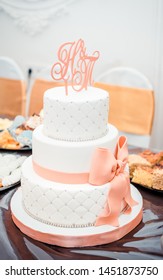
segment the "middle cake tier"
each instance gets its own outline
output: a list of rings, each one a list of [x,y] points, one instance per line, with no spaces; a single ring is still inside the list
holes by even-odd
[[[114,152],[115,147],[118,137],[118,131],[113,125],[109,124],[108,127],[108,132],[105,136],[95,140],[80,142],[71,142],[55,140],[43,134],[43,125],[36,128],[33,133],[33,156],[32,154],[33,166],[35,172],[46,179],[51,180],[56,182],[69,183],[85,183],[90,169],[92,158],[93,153],[96,148],[107,148]]]

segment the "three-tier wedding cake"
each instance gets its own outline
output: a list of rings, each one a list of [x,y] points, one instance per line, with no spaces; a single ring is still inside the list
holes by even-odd
[[[118,131],[113,125],[108,124],[109,104],[109,93],[101,89],[86,85],[86,81],[91,81],[92,68],[99,55],[97,51],[91,56],[86,55],[83,40],[76,42],[64,44],[59,50],[60,65],[60,71],[55,72],[56,63],[52,69],[52,75],[57,80],[66,77],[66,85],[49,89],[44,93],[44,119],[43,124],[36,128],[33,133],[32,155],[24,162],[22,169],[21,188],[12,200],[11,207],[14,222],[26,234],[41,241],[67,247],[95,245],[110,242],[120,238],[140,222],[142,215],[142,204],[140,195],[135,189],[131,189],[127,167],[127,141],[124,136],[118,137]],[[69,71],[70,67],[73,75],[70,86],[68,85],[65,70]],[[78,54],[79,58],[77,62],[80,71],[71,66]],[[66,59],[61,59],[63,51],[68,47]],[[22,214],[18,213],[16,204],[22,208]],[[81,73],[85,75],[85,81],[81,84]],[[55,75],[60,75],[57,79]],[[73,53],[71,58],[72,49]]]

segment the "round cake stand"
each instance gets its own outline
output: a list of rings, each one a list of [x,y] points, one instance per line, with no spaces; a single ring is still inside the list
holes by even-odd
[[[121,214],[119,218],[120,227],[115,227],[107,225],[101,226],[92,227],[70,228],[57,227],[43,223],[33,218],[26,213],[22,205],[22,192],[20,187],[13,196],[11,202],[11,210],[12,218],[17,227],[25,234],[30,237],[36,240],[46,243],[59,246],[66,247],[81,247],[92,246],[110,243],[120,239],[136,227],[140,222],[142,218],[142,207],[143,205],[142,198],[138,190],[131,184],[131,191],[133,199],[139,203],[135,206],[134,206],[130,214]]]

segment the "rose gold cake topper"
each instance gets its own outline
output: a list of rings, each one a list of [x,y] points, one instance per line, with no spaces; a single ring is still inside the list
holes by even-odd
[[[56,81],[64,81],[65,85],[66,95],[68,94],[68,85],[71,85],[74,90],[76,91],[80,91],[85,88],[86,90],[88,86],[93,84],[92,74],[94,65],[100,54],[99,51],[94,51],[92,55],[87,55],[85,45],[83,40],[81,39],[80,39],[76,42],[68,42],[61,45],[58,51],[58,62],[54,63],[51,70],[51,74],[52,78]]]

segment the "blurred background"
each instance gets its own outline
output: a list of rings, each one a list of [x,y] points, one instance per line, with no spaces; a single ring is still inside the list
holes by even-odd
[[[163,17],[163,0],[51,0],[44,1],[42,0],[0,0],[0,56],[7,56],[13,58],[21,68],[28,83],[30,79],[34,79],[42,68],[53,64],[56,60],[58,47],[64,42],[71,41],[75,41],[82,38],[85,42],[89,54],[96,50],[100,50],[100,58],[95,65],[94,72],[94,80],[97,80],[106,71],[111,68],[120,66],[131,67],[141,72],[148,78],[152,85],[154,90],[155,104],[155,115],[150,146],[156,149],[163,149],[163,127],[162,123],[163,117]]]

